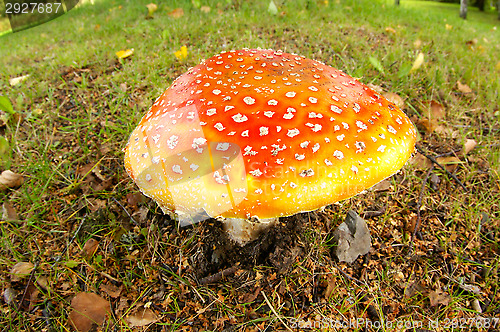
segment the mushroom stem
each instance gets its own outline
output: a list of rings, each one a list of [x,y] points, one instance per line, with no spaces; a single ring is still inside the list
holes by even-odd
[[[261,219],[260,218],[258,222],[254,222],[247,219],[233,218],[226,218],[222,221],[223,225],[223,229],[227,232],[231,239],[238,243],[240,245],[244,245],[249,242],[256,239],[264,230],[274,225],[278,218]]]

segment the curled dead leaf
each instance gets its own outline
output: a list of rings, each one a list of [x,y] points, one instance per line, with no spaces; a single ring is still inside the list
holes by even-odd
[[[76,295],[71,302],[71,311],[68,318],[71,325],[79,332],[86,332],[90,330],[94,324],[101,325],[104,321],[106,317],[110,312],[110,303],[97,294],[82,292]]]
[[[28,74],[29,75],[25,75],[9,79],[9,83],[11,86],[15,86],[18,85],[27,79],[30,75]]]
[[[385,30],[387,32],[392,34],[396,34],[397,32],[394,28],[390,27],[386,27]]]
[[[126,320],[128,323],[130,327],[140,327],[149,325],[158,321],[158,318],[156,314],[151,309],[147,308],[143,309],[140,309],[135,313],[127,317]]]
[[[419,129],[425,131],[425,132],[430,134],[431,133],[438,127],[438,123],[436,119],[435,119],[422,118],[418,120],[416,124]]]
[[[24,181],[23,176],[19,174],[13,172],[9,170],[4,170],[0,175],[0,191],[6,190],[8,188],[13,188],[21,186]]]
[[[383,94],[383,96],[388,100],[393,103],[399,108],[401,109],[404,108],[405,104],[403,99],[398,94],[390,92],[388,92]]]
[[[436,290],[429,293],[429,298],[431,307],[433,307],[439,304],[445,305],[445,306],[449,304],[451,300],[451,299],[450,295],[446,292],[445,292],[440,289]]]
[[[458,165],[462,162],[456,157],[452,156],[449,156],[445,157],[440,157],[436,159],[437,162],[443,166],[450,172],[454,172],[457,169]]]
[[[3,203],[2,208],[2,220],[8,221],[12,221],[19,220],[19,216],[18,216],[17,212],[13,206],[10,202],[7,201]]]
[[[157,5],[153,3],[150,3],[146,5],[146,6],[148,10],[148,16],[152,16],[152,15],[158,8],[158,6]]]
[[[179,18],[183,16],[184,16],[184,10],[181,8],[177,8],[168,13],[168,17],[169,16],[173,18]]]
[[[90,238],[85,244],[81,252],[81,255],[87,259],[91,258],[94,254],[98,248],[99,242],[96,240],[92,238]]]
[[[477,142],[473,139],[466,139],[465,143],[464,144],[464,151],[463,149],[464,154],[468,154],[470,152],[477,146]]]
[[[18,262],[11,268],[10,273],[11,277],[11,281],[14,282],[18,281],[27,276],[31,273],[34,268],[34,264],[30,262]]]
[[[208,6],[202,6],[200,9],[201,11],[205,13],[209,13],[211,10],[212,9]]]
[[[433,119],[439,120],[445,118],[446,114],[446,110],[443,104],[442,104],[435,100],[429,100],[422,102],[422,103],[424,107],[423,110],[428,114],[428,118]]]
[[[459,81],[457,81],[457,88],[461,93],[466,94],[471,94],[473,92],[471,88],[468,85],[464,84],[463,84]]]
[[[411,163],[420,169],[427,169],[431,167],[432,166],[432,162],[427,158],[421,154],[417,154],[414,158],[411,159]]]

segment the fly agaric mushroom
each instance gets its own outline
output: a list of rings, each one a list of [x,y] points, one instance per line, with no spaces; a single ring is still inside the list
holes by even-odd
[[[182,224],[197,222],[212,217],[224,217],[226,229],[235,240],[241,244],[253,238],[263,222],[305,211],[310,211],[353,196],[397,172],[411,156],[415,148],[416,130],[408,117],[393,104],[360,82],[340,71],[317,61],[279,51],[255,49],[244,49],[222,53],[204,61],[181,76],[157,99],[132,134],[125,151],[125,165],[128,173],[145,195],[154,199],[165,213],[176,212]]]

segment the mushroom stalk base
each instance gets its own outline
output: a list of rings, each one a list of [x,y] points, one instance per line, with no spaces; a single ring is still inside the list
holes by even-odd
[[[268,228],[275,224],[278,219],[279,218],[261,219],[257,222],[254,222],[247,219],[230,218],[226,218],[222,221],[223,225],[223,229],[227,232],[231,239],[238,243],[240,245],[244,245],[249,242],[256,239],[259,235],[263,231]]]

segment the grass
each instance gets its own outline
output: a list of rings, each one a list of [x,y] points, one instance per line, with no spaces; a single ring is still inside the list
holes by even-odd
[[[148,330],[220,330],[231,326],[239,330],[253,331],[283,327],[276,314],[289,325],[313,323],[326,319],[343,321],[360,318],[373,321],[424,322],[424,328],[437,319],[443,324],[480,317],[500,317],[500,291],[498,282],[500,198],[499,105],[500,23],[493,12],[482,13],[470,8],[468,21],[459,19],[457,6],[420,1],[403,1],[398,8],[390,1],[347,0],[335,1],[276,1],[280,13],[275,16],[267,13],[268,1],[215,0],[198,1],[212,10],[205,14],[190,1],[160,2],[152,18],[147,18],[146,1],[96,1],[94,5],[85,4],[46,24],[0,37],[0,94],[9,97],[17,114],[6,117],[0,132],[10,147],[1,157],[0,170],[10,169],[24,175],[25,183],[18,189],[0,193],[0,202],[13,204],[20,220],[1,220],[0,268],[4,295],[7,289],[16,291],[16,303],[28,293],[20,308],[3,303],[0,324],[6,330],[65,329],[72,296],[81,291],[98,292],[112,303],[113,313],[106,330],[127,329],[126,316],[147,305],[160,317]],[[275,48],[320,60],[366,82],[398,94],[405,100],[404,110],[416,122],[428,115],[420,103],[435,99],[446,107],[446,118],[440,121],[449,133],[420,131],[420,145],[433,156],[455,151],[461,162],[454,173],[470,190],[466,193],[440,169],[433,172],[441,181],[425,191],[421,208],[422,224],[413,255],[408,255],[409,238],[417,217],[418,202],[426,169],[408,164],[400,175],[393,177],[388,192],[369,192],[328,208],[323,212],[305,214],[302,229],[304,251],[284,274],[267,257],[216,284],[198,285],[195,260],[209,240],[209,224],[178,230],[173,222],[161,216],[149,199],[132,205],[129,197],[138,191],[123,170],[123,149],[129,134],[155,98],[163,92],[175,78],[200,61],[221,51],[245,47]],[[336,262],[331,255],[331,230],[342,221],[348,210],[366,211],[385,207],[385,213],[369,220],[373,246],[371,253],[351,265]],[[12,282],[8,272],[16,262],[36,262],[31,284],[28,277]],[[480,143],[468,156],[459,155],[466,137]],[[97,239],[100,247],[89,257],[81,253],[89,239]],[[430,298],[437,289],[450,297],[431,307]],[[408,73],[420,51],[426,57],[421,69]],[[181,62],[173,54],[185,44],[190,54]],[[123,288],[115,298],[102,289],[105,284]],[[133,56],[118,61],[116,51],[134,48]],[[8,79],[30,74],[23,83],[11,87]],[[473,89],[468,96],[457,89],[457,80]],[[178,19],[167,14],[179,6],[186,13]],[[482,291],[478,294],[464,290],[465,285],[475,285]],[[478,299],[484,313],[475,312],[472,303]],[[125,210],[134,212],[135,225]],[[381,65],[375,68],[371,57]]]

